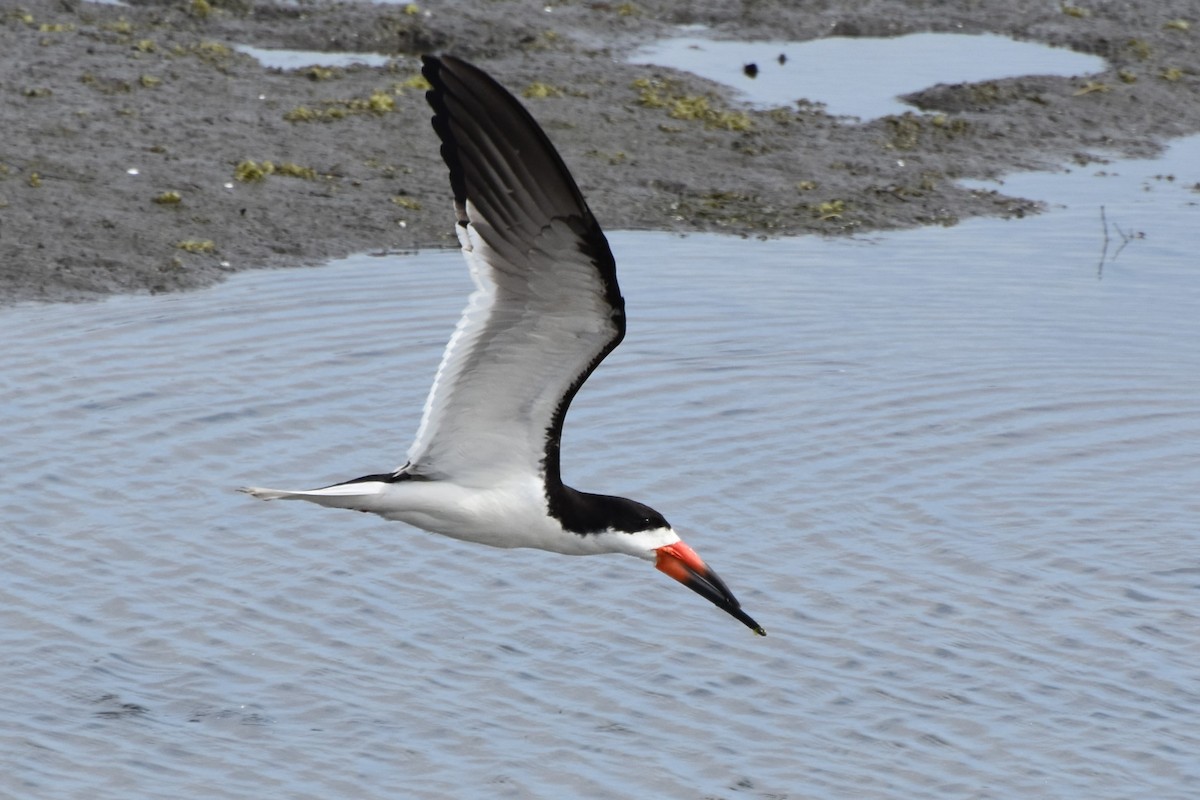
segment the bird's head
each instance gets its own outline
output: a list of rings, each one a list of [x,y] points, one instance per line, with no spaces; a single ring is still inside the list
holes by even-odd
[[[765,636],[766,632],[760,625],[741,609],[740,603],[720,578],[699,556],[692,548],[680,540],[653,549],[656,568],[685,585],[737,619],[759,635]]]
[[[570,518],[578,524],[584,519],[601,520],[604,527],[607,546],[599,552],[623,552],[654,561],[658,569],[704,597],[743,623],[758,635],[765,636],[765,630],[741,609],[739,602],[721,579],[700,557],[694,550],[682,541],[677,533],[660,513],[641,503],[624,498],[589,494],[566,489],[565,495],[571,499],[573,505],[560,507],[559,512],[576,511],[579,517]]]

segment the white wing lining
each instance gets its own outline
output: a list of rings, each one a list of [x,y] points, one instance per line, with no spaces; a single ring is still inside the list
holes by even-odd
[[[524,264],[509,264],[488,246],[474,219],[478,213],[469,200],[466,209],[472,222],[458,230],[476,287],[450,340],[427,401],[418,434],[408,454],[408,472],[434,477],[453,476],[456,481],[488,485],[504,475],[537,475],[541,471],[554,416],[569,389],[620,332],[613,320],[602,279],[577,234],[565,220],[555,219],[536,238]]]

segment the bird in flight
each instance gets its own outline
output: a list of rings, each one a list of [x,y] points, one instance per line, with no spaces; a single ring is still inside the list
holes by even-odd
[[[457,234],[476,287],[444,353],[405,464],[392,472],[368,475],[314,490],[242,489],[261,500],[299,499],[325,506],[369,512],[454,538],[503,548],[530,547],[571,555],[622,553],[653,561],[658,569],[703,596],[760,635],[766,631],[746,613],[723,581],[680,537],[660,513],[634,500],[578,491],[563,484],[560,475],[560,438],[569,404],[592,371],[622,341],[626,328],[624,305],[609,244],[557,150],[528,111],[496,81],[475,66],[451,56],[423,56],[423,73],[432,88],[426,93],[453,192]]]

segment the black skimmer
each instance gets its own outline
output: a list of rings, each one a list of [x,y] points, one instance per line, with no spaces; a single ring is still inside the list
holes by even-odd
[[[561,483],[559,439],[569,404],[589,375],[622,340],[627,326],[613,256],[605,237],[559,154],[527,109],[485,72],[457,58],[424,56],[423,73],[433,88],[427,94],[453,192],[457,233],[476,287],[445,351],[405,464],[393,472],[369,475],[319,489],[298,492],[251,487],[243,490],[261,499],[300,499],[326,506],[369,512],[447,536],[497,547],[531,547],[571,555],[623,553],[654,561],[658,569],[700,594],[762,636],[766,631],[742,610],[735,596],[657,511],[630,499],[580,492]]]

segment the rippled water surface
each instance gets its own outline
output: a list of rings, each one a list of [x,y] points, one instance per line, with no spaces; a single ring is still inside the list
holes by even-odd
[[[1196,236],[1200,140],[1191,139],[1159,162],[1125,162],[1065,175],[1016,177],[1005,187],[1059,203],[1048,215],[844,241],[772,241],[614,234],[631,321],[629,336],[579,396],[563,442],[567,480],[590,490],[627,493],[655,504],[718,570],[771,635],[764,640],[638,560],[615,556],[583,559],[464,545],[360,514],[251,500],[233,490],[244,483],[315,485],[397,465],[417,424],[424,394],[469,285],[457,254],[352,259],[321,269],[248,273],[203,293],[0,310],[3,580],[0,584],[0,795],[45,798],[749,797],[828,798],[1192,798],[1200,781],[1200,623],[1200,321]],[[1112,239],[1101,274],[1101,202]]]

